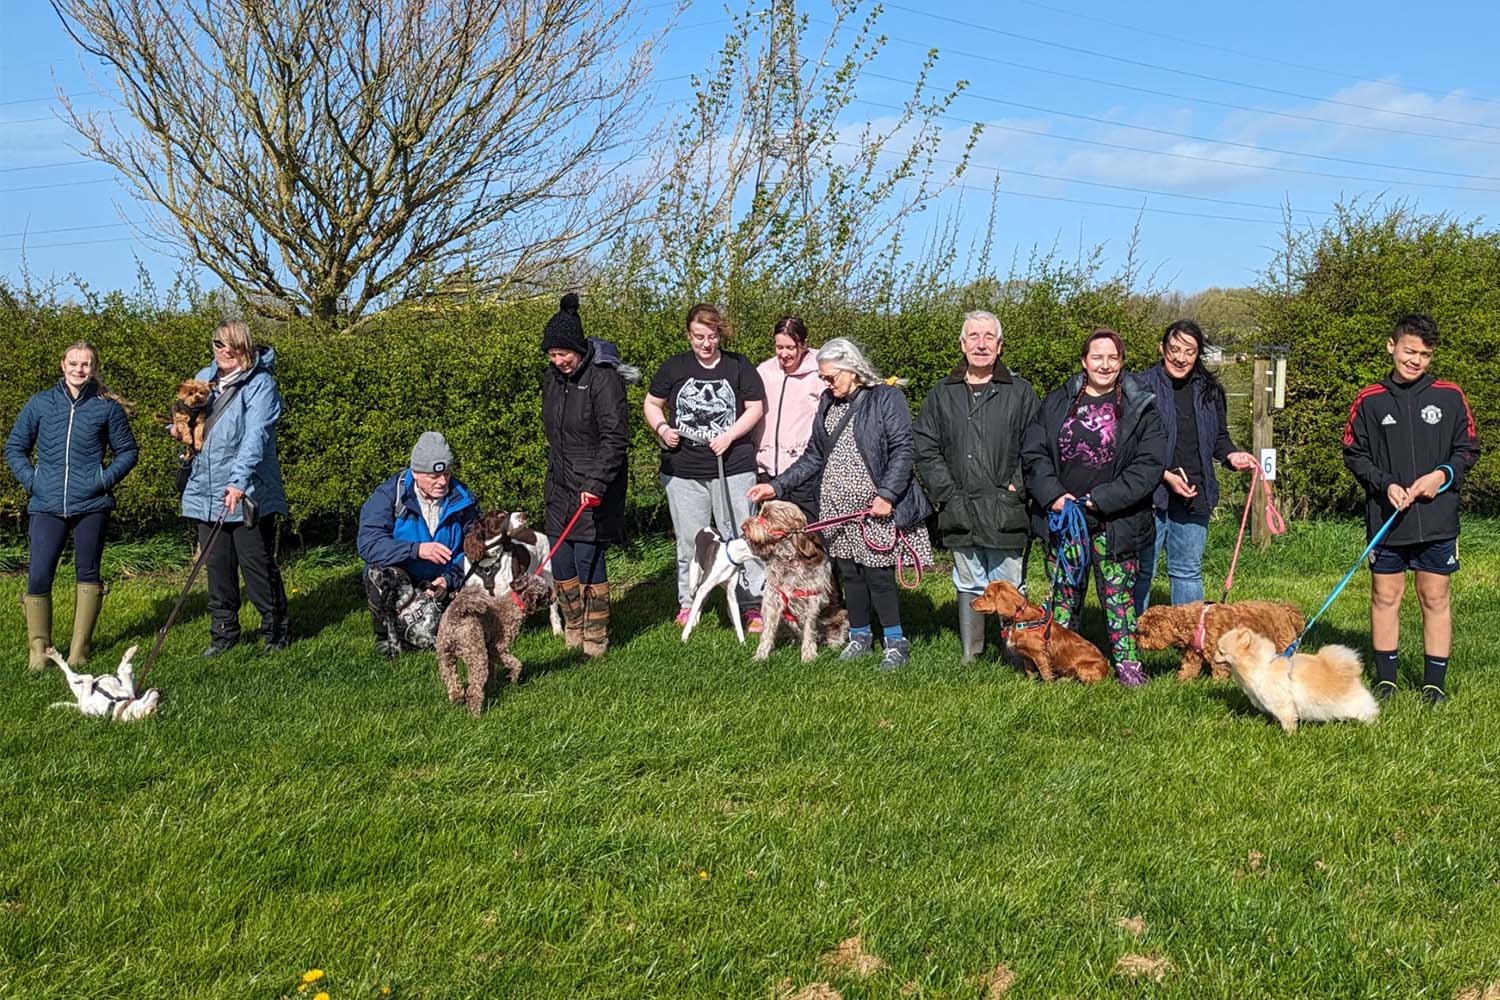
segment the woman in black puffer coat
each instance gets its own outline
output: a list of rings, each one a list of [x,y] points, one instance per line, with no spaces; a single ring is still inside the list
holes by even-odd
[[[544,489],[546,534],[555,542],[582,504],[588,504],[553,558],[552,568],[568,646],[592,657],[604,653],[608,645],[609,595],[605,554],[608,545],[623,540],[627,474],[626,453],[628,442],[626,379],[636,380],[640,373],[622,363],[612,343],[584,337],[576,294],[568,293],[544,330],[542,348],[550,363],[543,381],[543,427],[549,443],[548,468]]]
[[[103,594],[100,567],[106,527],[115,502],[112,491],[138,461],[138,448],[121,401],[98,382],[98,356],[94,346],[82,341],[70,345],[64,352],[59,383],[34,395],[24,406],[6,441],[5,452],[9,467],[28,494],[30,561],[24,606],[28,630],[29,665],[32,670],[42,670],[51,641],[53,583],[64,544],[71,533],[75,550],[75,614],[68,662],[76,668],[87,661]]]

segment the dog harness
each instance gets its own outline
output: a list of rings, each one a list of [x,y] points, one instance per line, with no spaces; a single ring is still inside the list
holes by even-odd
[[[815,597],[829,593],[827,590],[797,589],[788,592],[779,587],[774,587],[783,602],[782,618],[789,624],[794,625],[799,624],[799,619],[791,610],[790,606],[792,598],[804,598]]]

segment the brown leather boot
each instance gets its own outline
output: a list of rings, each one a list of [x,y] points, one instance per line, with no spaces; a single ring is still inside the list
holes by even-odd
[[[78,583],[76,587],[75,613],[70,650],[68,661],[71,666],[87,663],[91,650],[93,632],[101,610],[104,590],[101,583]]]
[[[584,645],[583,628],[585,613],[585,602],[583,590],[576,576],[567,580],[554,580],[554,587],[564,626],[564,635],[567,648],[578,649]]]
[[[52,599],[50,594],[42,595],[28,595],[23,596],[23,605],[28,634],[28,667],[33,672],[41,672],[48,663],[46,651],[51,644],[52,614]]]
[[[608,645],[608,625],[610,609],[609,596],[609,583],[590,584],[584,590],[585,615],[583,625],[583,653],[589,657],[596,657],[606,652]]]

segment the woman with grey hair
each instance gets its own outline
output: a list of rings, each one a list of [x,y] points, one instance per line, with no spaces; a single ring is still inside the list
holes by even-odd
[[[837,564],[849,614],[850,637],[840,659],[852,660],[873,652],[872,608],[882,627],[884,652],[878,669],[895,670],[909,662],[909,646],[901,625],[896,574],[897,561],[904,553],[924,566],[931,565],[933,551],[923,522],[932,509],[913,476],[914,456],[910,411],[899,380],[887,384],[857,345],[843,337],[828,341],[817,353],[819,377],[828,387],[821,398],[808,448],[786,472],[748,491],[750,499],[758,502],[777,497],[813,479],[819,482],[819,516],[825,519],[868,512],[867,518],[852,520],[823,531],[828,551]]]

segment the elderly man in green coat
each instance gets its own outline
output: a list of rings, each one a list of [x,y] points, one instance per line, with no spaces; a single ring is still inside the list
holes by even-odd
[[[1020,586],[1023,552],[1029,528],[1021,464],[1021,436],[1040,405],[1034,388],[1000,361],[1004,341],[1000,322],[992,312],[967,312],[958,341],[964,360],[928,393],[913,427],[917,471],[938,511],[939,542],[951,551],[954,560],[953,581],[957,592],[959,629],[965,664],[983,652],[985,618],[969,606],[991,581],[1004,579]]]

